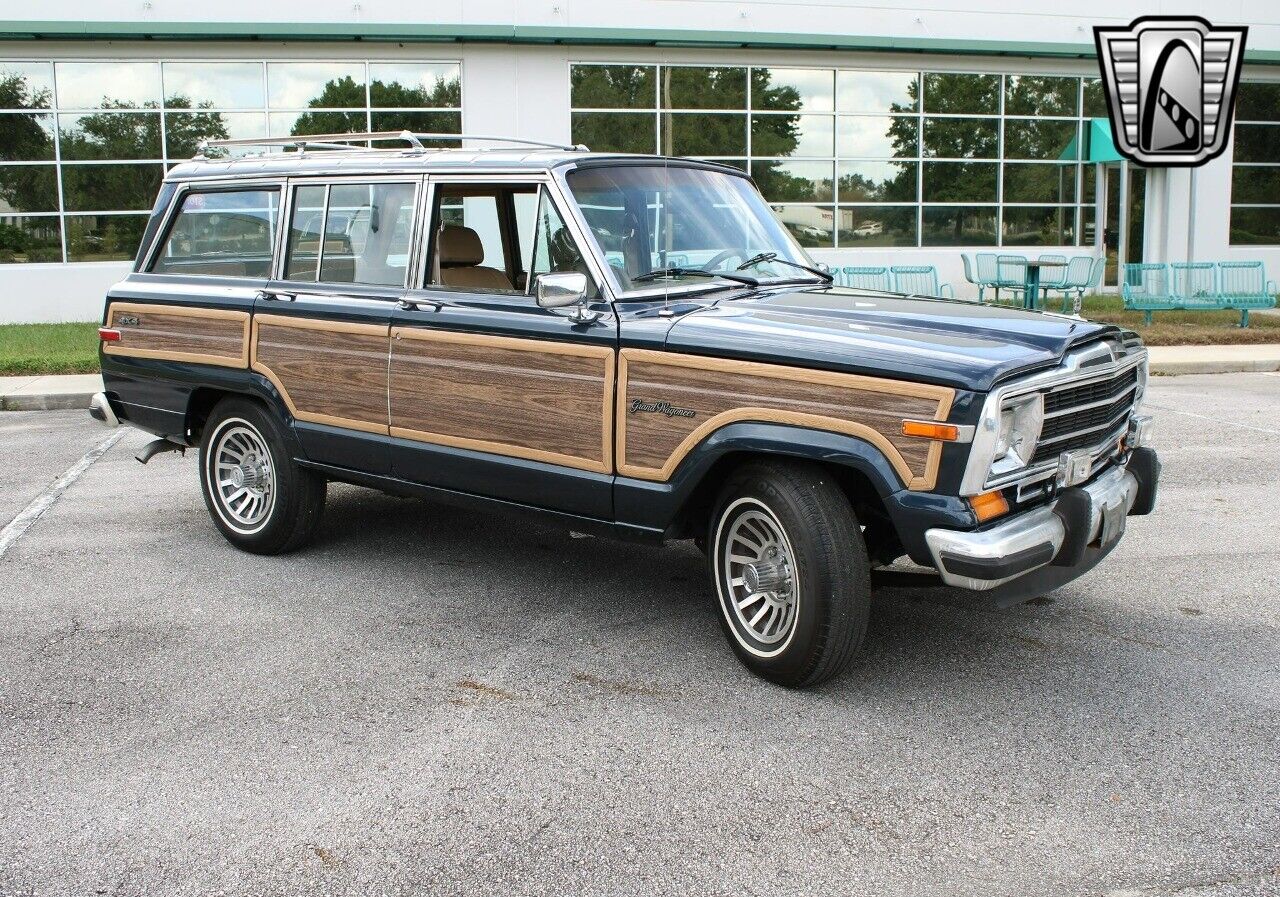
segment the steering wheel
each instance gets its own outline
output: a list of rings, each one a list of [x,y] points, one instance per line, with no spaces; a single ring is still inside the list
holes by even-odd
[[[717,267],[727,259],[735,257],[745,260],[746,256],[741,251],[730,249],[720,251],[713,257],[706,262],[702,267],[706,270],[712,271],[717,270]]]

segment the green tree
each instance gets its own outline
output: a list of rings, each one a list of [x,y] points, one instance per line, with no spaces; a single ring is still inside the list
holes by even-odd
[[[0,129],[0,161],[37,161],[54,159],[53,140],[45,124],[51,117],[47,111],[50,98],[48,90],[34,91],[20,74],[0,74],[0,108],[30,110],[6,114],[3,119],[4,127]],[[0,200],[16,211],[56,211],[56,188],[51,167],[6,166],[0,169]]]
[[[397,81],[387,82],[375,80],[369,84],[369,101],[373,108],[384,107],[397,111],[374,112],[374,130],[408,130],[422,132],[457,133],[460,129],[459,113],[398,111],[424,107],[452,109],[460,108],[461,90],[458,79],[438,81],[431,89],[419,86],[407,86]],[[292,135],[356,133],[366,131],[365,111],[323,111],[330,109],[364,109],[366,102],[364,84],[349,76],[327,82],[319,95],[308,101],[308,107],[317,111],[306,112],[296,119],[291,130]]]

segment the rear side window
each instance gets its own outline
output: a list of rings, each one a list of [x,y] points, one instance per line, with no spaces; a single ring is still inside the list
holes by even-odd
[[[406,280],[414,215],[415,185],[411,183],[343,183],[339,184],[299,186],[295,191],[284,277],[295,281],[395,286],[403,286]]]
[[[241,191],[187,192],[161,249],[150,269],[151,273],[260,278],[270,277],[273,244],[279,213],[279,191],[275,189],[255,189]]]

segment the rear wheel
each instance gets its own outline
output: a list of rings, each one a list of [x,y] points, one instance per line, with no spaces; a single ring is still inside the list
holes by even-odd
[[[292,462],[287,450],[281,426],[260,404],[243,398],[225,399],[214,408],[203,430],[201,449],[201,484],[205,503],[214,522],[227,540],[244,551],[261,554],[280,554],[299,548],[312,538],[320,522],[327,488],[324,479]]]
[[[837,674],[849,663],[865,635],[870,602],[869,561],[855,514],[841,488],[819,467],[800,464],[761,462],[748,464],[734,473],[723,487],[710,520],[707,542],[721,613],[721,624],[738,658],[755,673],[785,686],[817,685]]]

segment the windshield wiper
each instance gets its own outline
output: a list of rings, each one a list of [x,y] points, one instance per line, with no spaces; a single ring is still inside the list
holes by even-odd
[[[834,277],[829,273],[816,268],[777,257],[777,252],[762,252],[748,259],[735,269],[740,271],[758,264],[766,262],[774,262],[808,272],[819,277],[827,283],[833,283]]]
[[[756,278],[745,275],[721,272],[714,272],[699,268],[686,268],[674,266],[655,270],[637,275],[630,278],[631,282],[642,282],[666,278],[691,277],[719,278],[754,287],[759,286],[760,281]]]

